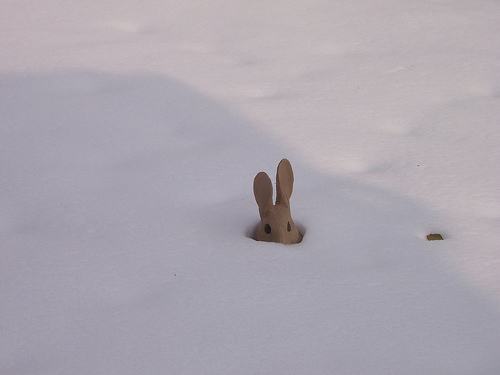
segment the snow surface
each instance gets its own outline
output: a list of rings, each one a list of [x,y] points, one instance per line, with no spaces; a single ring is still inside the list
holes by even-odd
[[[267,1],[67,1],[3,0],[0,4],[0,367],[1,375],[48,374],[499,374],[500,370],[500,2],[483,0]],[[291,214],[307,230],[303,243],[292,246],[256,242],[247,236],[259,218],[252,192],[253,176],[262,169],[273,175],[282,156],[291,159],[296,177]],[[427,242],[424,237],[428,232],[443,232],[445,241]]]

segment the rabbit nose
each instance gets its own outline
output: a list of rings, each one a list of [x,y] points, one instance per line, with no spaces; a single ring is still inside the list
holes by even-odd
[[[281,243],[283,243],[285,239],[285,232],[284,232],[280,230],[279,232],[278,230],[278,241]]]

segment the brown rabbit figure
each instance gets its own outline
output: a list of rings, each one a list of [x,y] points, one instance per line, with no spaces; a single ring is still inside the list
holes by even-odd
[[[258,241],[276,242],[286,244],[292,244],[301,242],[302,236],[291,217],[290,208],[290,198],[292,194],[294,178],[292,168],[290,162],[286,159],[282,159],[278,165],[276,177],[276,186],[277,192],[276,201],[273,205],[273,190],[272,183],[268,175],[264,172],[259,172],[255,177],[253,186],[255,198],[258,204],[261,221],[256,229],[255,238]]]

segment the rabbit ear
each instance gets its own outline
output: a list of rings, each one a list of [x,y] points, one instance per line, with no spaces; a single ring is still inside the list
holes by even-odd
[[[272,200],[273,196],[273,192],[272,183],[268,175],[264,172],[259,172],[255,177],[253,186],[255,198],[258,205],[261,218],[263,218],[265,212],[271,208],[273,204]]]
[[[286,159],[282,159],[279,164],[277,168],[276,182],[277,190],[276,204],[281,203],[287,206],[289,205],[289,200],[292,194],[293,188],[294,179],[293,172],[290,162]]]

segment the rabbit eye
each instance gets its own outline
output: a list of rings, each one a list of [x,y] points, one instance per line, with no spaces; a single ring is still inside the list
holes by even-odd
[[[270,234],[271,232],[271,226],[269,224],[265,224],[265,225],[264,229],[267,234]]]
[[[290,232],[291,230],[291,226],[290,222],[288,222],[287,227],[287,231]]]

